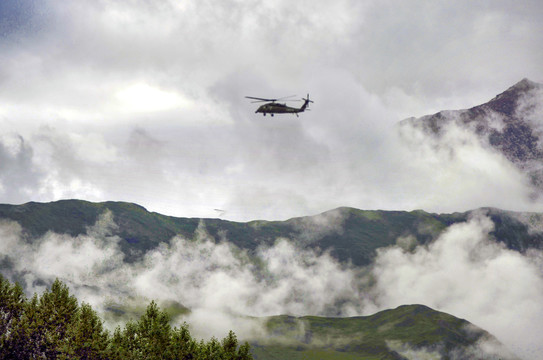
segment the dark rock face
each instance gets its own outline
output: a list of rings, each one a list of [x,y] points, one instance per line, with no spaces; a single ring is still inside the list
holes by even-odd
[[[402,124],[415,126],[427,133],[440,138],[448,125],[454,123],[468,129],[478,136],[482,143],[500,152],[511,162],[530,176],[534,185],[540,187],[543,182],[540,178],[543,167],[543,85],[524,79],[486,103],[464,110],[443,111],[418,118],[411,118],[404,120]]]
[[[490,145],[498,149],[510,160],[514,163],[521,166],[527,162],[533,160],[543,161],[543,154],[540,143],[541,134],[538,130],[538,125],[543,123],[542,103],[543,97],[543,85],[524,79],[487,103],[480,106],[499,114],[503,114],[503,119],[505,125],[501,132],[495,129],[491,130],[488,137]]]

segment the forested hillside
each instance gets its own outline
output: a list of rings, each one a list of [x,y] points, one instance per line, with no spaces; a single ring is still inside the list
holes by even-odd
[[[77,299],[69,293],[67,286],[58,280],[53,283],[51,289],[27,299],[18,283],[13,285],[0,274],[0,359],[108,359],[112,360],[137,359],[190,359],[245,360],[252,359],[248,344],[239,344],[236,336],[232,331],[220,341],[213,337],[208,342],[196,340],[192,337],[186,324],[172,328],[168,314],[161,310],[154,301],[149,304],[144,314],[136,321],[130,321],[122,328],[118,326],[112,334],[104,328],[102,321],[89,304],[83,303],[79,304]]]

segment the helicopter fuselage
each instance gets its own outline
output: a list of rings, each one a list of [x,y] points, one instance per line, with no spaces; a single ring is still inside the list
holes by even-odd
[[[279,99],[270,99],[248,96],[246,98],[257,100],[252,102],[270,101],[263,105],[259,106],[255,113],[261,113],[265,116],[267,113],[274,117],[274,114],[280,114],[289,113],[294,114],[298,117],[298,113],[303,112],[307,109],[309,103],[314,101],[309,99],[309,93],[306,98],[301,98],[304,100],[304,104],[300,108],[290,107],[285,104],[276,102],[278,100],[279,100],[294,96],[294,95]]]
[[[308,98],[300,108],[291,107],[281,103],[271,102],[260,106],[254,113],[261,113],[265,116],[267,114],[271,114],[272,117],[275,114],[279,114],[290,113],[298,115],[298,113],[305,111],[309,102]]]
[[[266,103],[268,104],[261,105],[256,111],[256,113],[262,113],[265,115],[268,113],[273,115],[275,113],[297,113],[303,111],[302,109],[287,106],[286,104],[276,103]]]

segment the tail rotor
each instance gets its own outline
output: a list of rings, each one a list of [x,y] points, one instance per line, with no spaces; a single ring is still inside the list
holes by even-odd
[[[314,103],[314,101],[310,100],[309,94],[307,94],[307,98],[302,98],[303,101],[304,99],[304,103],[301,109],[299,110],[303,111],[307,110],[305,109],[310,110],[308,109],[307,108],[309,104],[310,103]]]

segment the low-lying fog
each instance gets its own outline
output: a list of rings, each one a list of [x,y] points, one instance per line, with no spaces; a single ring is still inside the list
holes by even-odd
[[[191,309],[191,313],[174,321],[188,321],[196,335],[201,337],[222,336],[232,328],[242,338],[250,338],[265,333],[258,320],[246,319],[243,315],[259,317],[278,314],[340,316],[366,315],[404,304],[423,304],[467,320],[491,333],[516,353],[531,359],[542,358],[540,335],[543,331],[543,252],[533,251],[523,255],[507,249],[488,238],[494,224],[484,213],[476,214],[467,222],[451,226],[433,243],[426,247],[420,246],[409,252],[405,250],[405,239],[400,239],[397,245],[379,250],[375,263],[365,269],[339,263],[328,254],[298,248],[288,239],[278,239],[273,246],[258,249],[254,257],[224,241],[217,243],[210,238],[202,221],[198,230],[198,240],[192,241],[177,237],[147,253],[142,261],[130,264],[123,262],[123,255],[118,246],[119,238],[110,235],[114,224],[111,213],[105,213],[86,234],[77,237],[48,233],[31,244],[24,241],[19,224],[3,221],[0,226],[0,253],[9,267],[2,270],[5,276],[22,282],[28,294],[40,293],[57,277],[67,284],[80,301],[88,302],[102,314],[109,308],[156,300],[162,304],[178,303]],[[111,328],[115,325],[112,317],[107,317]],[[331,221],[342,222],[339,218],[333,217]]]

